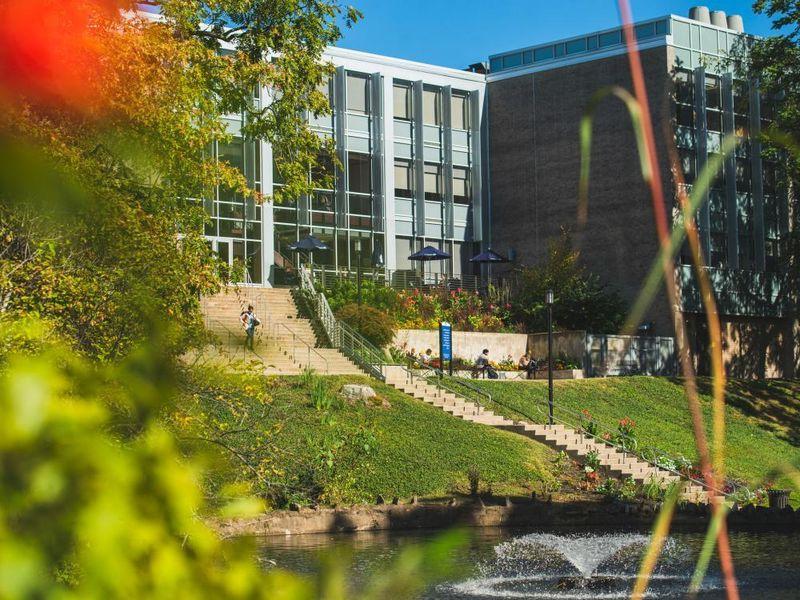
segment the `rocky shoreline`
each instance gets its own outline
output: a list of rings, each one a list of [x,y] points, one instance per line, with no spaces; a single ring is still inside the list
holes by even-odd
[[[253,518],[216,521],[212,524],[223,537],[254,536],[273,536],[370,531],[432,529],[442,529],[455,526],[478,527],[600,527],[641,528],[651,525],[660,507],[656,502],[594,502],[580,501],[564,502],[530,499],[453,499],[442,501],[401,503],[397,500],[389,504],[364,505],[328,508],[299,508],[275,511]],[[800,530],[800,510],[748,507],[730,512],[727,526],[732,529],[767,530],[771,529]],[[710,506],[703,504],[684,504],[676,510],[672,523],[673,529],[704,530],[710,519]]]

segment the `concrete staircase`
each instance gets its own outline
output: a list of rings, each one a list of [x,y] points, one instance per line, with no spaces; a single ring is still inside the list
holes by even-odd
[[[216,335],[220,343],[215,351],[220,359],[244,359],[263,362],[265,375],[297,375],[308,367],[320,374],[342,375],[363,373],[353,362],[336,349],[321,347],[310,321],[300,316],[290,289],[278,288],[237,288],[231,287],[214,296],[204,297],[201,302],[207,328]],[[256,330],[254,352],[245,352],[244,345],[246,336],[239,320],[240,314],[250,303],[262,324]]]
[[[441,409],[460,419],[490,426],[522,435],[549,446],[555,450],[564,452],[579,462],[583,462],[590,452],[596,452],[600,463],[607,475],[619,479],[632,478],[638,485],[657,480],[663,487],[680,480],[679,476],[643,461],[634,455],[624,453],[614,447],[598,442],[594,439],[564,425],[543,425],[522,421],[516,421],[488,410],[476,403],[429,383],[418,377],[410,378],[405,370],[400,367],[387,366],[385,370],[387,384],[416,398]],[[687,481],[682,492],[682,500],[697,503],[707,503],[709,499],[708,493],[704,487]]]

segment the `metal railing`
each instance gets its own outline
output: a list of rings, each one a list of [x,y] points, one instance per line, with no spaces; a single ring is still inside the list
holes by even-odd
[[[630,456],[705,489],[718,495],[725,496],[738,492],[743,488],[731,480],[725,482],[725,488],[731,487],[731,491],[720,490],[701,479],[688,474],[675,465],[682,461],[660,448],[650,445],[640,447],[638,440],[619,431],[619,429],[606,424],[593,417],[587,417],[581,413],[554,405],[553,421],[589,438],[600,444],[615,448],[625,456]],[[496,398],[489,401],[533,423],[545,424],[549,423],[549,404],[544,397],[534,405],[536,416],[530,414],[516,406],[512,406]],[[587,429],[589,418],[595,427]],[[474,384],[469,384],[468,387],[479,390]],[[474,397],[470,400],[480,403]]]
[[[441,273],[423,273],[413,270],[394,270],[382,269],[362,269],[360,274],[363,281],[370,281],[399,291],[419,289],[423,290],[438,289],[476,291],[486,291],[490,285],[498,289],[508,285],[510,278],[490,277],[469,274],[453,275]],[[314,265],[309,268],[314,284],[324,289],[329,289],[337,283],[344,282],[355,283],[358,279],[359,274],[358,270],[345,269]]]
[[[317,319],[333,347],[337,349],[372,376],[385,382],[385,376],[381,367],[387,363],[384,353],[369,342],[351,327],[336,318],[324,294],[315,289],[311,273],[307,267],[303,266],[299,270],[300,288],[310,303],[315,318]]]
[[[329,362],[315,347],[301,337],[285,323],[279,322],[270,322],[270,338],[283,350],[292,357],[293,362],[299,363],[298,356],[298,345],[300,348],[300,352],[305,352],[306,356],[306,368],[312,368],[311,361],[312,354],[324,364],[324,373],[330,373]],[[285,348],[278,337],[279,330],[284,330],[290,334],[291,338],[291,346]],[[316,368],[313,370],[321,370]]]
[[[241,352],[241,360],[246,361],[248,357],[249,352],[254,358],[263,362],[261,355],[254,350],[247,347],[246,342],[246,334],[243,339],[242,334],[236,335],[228,326],[218,319],[213,319],[206,317],[205,322],[206,330],[210,331],[219,338],[221,335],[217,328],[221,328],[224,332],[224,336],[227,340],[227,352],[230,357],[235,360],[239,360],[239,355]],[[212,328],[212,325],[217,326]]]

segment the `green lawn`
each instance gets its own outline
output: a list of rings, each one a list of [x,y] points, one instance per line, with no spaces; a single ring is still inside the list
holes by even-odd
[[[615,426],[620,419],[629,417],[635,420],[637,437],[643,445],[656,446],[672,454],[681,454],[692,459],[696,458],[694,438],[681,380],[670,378],[642,377],[620,377],[614,378],[555,381],[555,403],[560,408],[576,412],[586,409],[600,421]],[[726,443],[727,468],[731,475],[752,482],[758,481],[773,467],[780,463],[791,462],[800,466],[800,381],[779,381],[755,382],[738,380],[730,382],[727,392]],[[479,381],[478,385],[490,393],[497,402],[498,411],[513,415],[520,411],[533,417],[544,418],[547,410],[547,382],[497,382]],[[701,378],[699,384],[707,429],[710,430],[710,380]],[[789,484],[784,477],[778,483]]]
[[[242,482],[280,507],[290,501],[332,503],[373,502],[379,493],[389,501],[393,497],[434,496],[468,491],[468,471],[474,466],[480,474],[481,489],[501,494],[528,493],[532,490],[551,489],[561,468],[556,466],[554,451],[520,436],[465,422],[364,376],[319,377],[311,382],[300,377],[268,378],[252,375],[235,376],[206,368],[188,370],[182,383],[183,395],[168,419],[187,443],[187,450],[221,448],[228,457],[227,468],[213,463],[210,494],[224,496],[232,481]],[[379,396],[380,403],[346,402],[338,393],[344,383],[362,383],[372,386]],[[314,407],[314,386],[323,386],[321,405],[331,402],[330,408]]]

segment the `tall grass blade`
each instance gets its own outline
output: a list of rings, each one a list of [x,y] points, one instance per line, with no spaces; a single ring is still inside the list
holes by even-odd
[[[654,525],[647,550],[641,562],[635,585],[631,595],[631,600],[642,600],[649,584],[650,578],[666,541],[677,501],[684,486],[673,486],[668,492]]]
[[[713,515],[707,531],[701,551],[696,562],[695,569],[689,584],[688,593],[692,596],[696,595],[699,591],[711,560],[719,534],[729,510],[728,506],[723,504]]]

